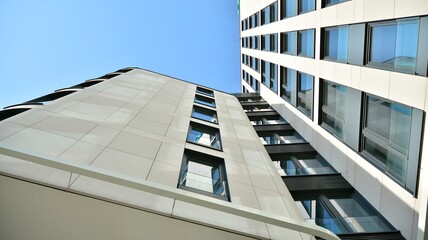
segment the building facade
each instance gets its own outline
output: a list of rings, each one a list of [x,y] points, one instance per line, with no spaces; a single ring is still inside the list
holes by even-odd
[[[265,239],[314,239],[313,235],[329,239],[337,239],[336,235],[320,227],[305,222],[301,213],[236,97],[232,95],[145,70],[134,68],[126,68],[23,103],[7,107],[0,112],[0,239],[201,239]]]
[[[306,142],[366,200],[380,214],[407,239],[425,239],[428,189],[426,176],[427,154],[424,139],[426,127],[425,114],[428,106],[426,101],[428,73],[428,2],[416,0],[375,1],[365,0],[333,1],[298,0],[258,1],[240,1],[241,52],[242,92],[257,92],[299,135]],[[263,136],[259,131],[259,136],[270,141],[273,136]],[[338,216],[345,214],[339,211],[332,215]],[[273,146],[272,141],[264,143]]]

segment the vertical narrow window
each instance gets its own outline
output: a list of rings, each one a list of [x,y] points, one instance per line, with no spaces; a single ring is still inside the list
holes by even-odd
[[[294,70],[289,68],[281,67],[281,72],[280,76],[281,80],[281,97],[291,104],[295,105],[296,95],[296,86],[297,72]]]
[[[368,63],[373,66],[377,66],[383,68],[394,69],[400,71],[412,73],[416,72],[416,63],[419,34],[419,20],[414,18],[409,19],[404,19],[390,22],[370,24],[369,27],[370,42]]]
[[[298,72],[298,85],[297,102],[297,106],[299,110],[300,110],[310,118],[312,118],[313,95],[313,76],[305,73]]]
[[[297,52],[299,56],[303,56],[307,57],[314,58],[314,45],[315,47],[314,40],[314,29],[310,29],[308,30],[299,31],[298,34],[298,42],[297,46],[298,46]]]
[[[285,33],[281,33],[281,53],[292,55],[297,55],[297,32],[283,32]]]
[[[340,139],[344,140],[343,139],[343,129],[345,124],[346,102],[347,87],[337,84],[325,81],[323,83],[323,90],[322,109],[321,107],[322,115],[322,126],[331,132]]]
[[[268,6],[261,10],[261,25],[263,25],[271,23],[277,21],[278,17],[277,16],[277,2],[274,2],[274,3]]]
[[[262,83],[276,94],[278,94],[278,89],[277,85],[278,77],[277,65],[269,62],[265,61],[262,60]]]
[[[343,26],[339,27],[328,28],[324,30],[324,59],[334,60],[347,63],[348,57],[348,32],[349,26]]]
[[[204,125],[191,122],[189,130],[187,137],[187,141],[198,144],[211,147],[217,149],[221,149],[220,134],[218,129],[210,127]]]
[[[270,42],[269,44],[270,46],[270,51],[273,52],[278,52],[278,34],[270,34],[270,40],[269,38]]]
[[[197,152],[188,150],[186,148],[180,172],[178,187],[182,189],[229,201],[229,194],[225,167],[223,159]]]

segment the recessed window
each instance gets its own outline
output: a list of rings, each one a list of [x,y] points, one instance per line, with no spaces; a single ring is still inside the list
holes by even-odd
[[[248,28],[248,21],[249,20],[246,19],[242,20],[242,25],[241,23],[242,27],[242,31],[249,29]]]
[[[312,175],[323,174],[331,174],[336,172],[328,163],[322,156],[317,153],[304,153],[300,154],[294,154],[286,156],[279,157],[275,157],[275,159],[273,159],[273,163],[277,169],[279,174],[282,176]]]
[[[278,74],[277,65],[266,61],[262,61],[262,77],[261,81],[262,83],[276,94],[277,94],[278,90],[277,86],[278,84]]]
[[[292,104],[295,105],[296,99],[295,101],[296,91],[296,87],[297,71],[289,68],[281,67],[281,76],[280,74],[281,80],[281,90],[280,94],[283,99]]]
[[[281,33],[281,53],[286,54],[293,55],[297,55],[297,32],[283,32],[285,33]]]
[[[218,123],[217,115],[215,111],[197,106],[194,106],[193,109],[192,113],[192,117],[206,121],[214,123]]]
[[[335,83],[324,81],[323,86],[322,112],[322,126],[323,126],[337,137],[342,140],[344,136],[345,117],[346,111],[347,87]]]
[[[200,87],[196,87],[196,92],[202,94],[212,97],[214,96],[214,92],[211,90],[204,88]]]
[[[189,130],[187,137],[187,141],[210,147],[221,150],[220,134],[218,129],[216,128],[209,127],[204,125],[191,122]]]
[[[313,81],[314,77],[311,75],[304,73],[298,72],[298,85],[297,102],[297,106],[299,110],[300,110],[306,115],[310,118],[312,118],[313,95]]]
[[[258,12],[254,14],[249,17],[249,29],[254,28],[259,26],[259,14]]]
[[[215,108],[215,100],[212,98],[207,97],[199,95],[195,95],[195,99],[194,102],[211,107]]]
[[[323,0],[322,5],[324,7],[325,7],[341,3],[344,2],[349,1],[351,0]]]
[[[250,57],[250,67],[254,70],[258,72],[259,72],[260,68],[259,70],[259,59],[255,57]]]
[[[274,3],[261,10],[261,25],[263,25],[274,22],[278,20],[277,11],[277,2],[274,2]]]
[[[265,51],[276,52],[278,51],[278,41],[277,43],[278,34],[268,34],[266,35],[262,35],[261,38],[261,49]]]
[[[337,27],[328,28],[324,30],[324,59],[333,60],[347,63],[348,59],[348,34],[349,26],[341,26]]]
[[[415,18],[405,19],[393,21],[369,24],[369,49],[368,64],[372,66],[406,72],[415,73],[416,69],[416,62],[418,49],[419,31],[419,19]]]
[[[180,172],[180,176],[178,186],[179,188],[221,199],[229,201],[229,194],[226,173],[224,165],[224,160],[213,156],[189,150],[185,150],[182,166]]]
[[[281,10],[280,8],[281,14],[281,19],[292,17],[294,16],[315,10],[315,0],[281,0]]]
[[[315,0],[299,0],[299,14],[305,13],[307,12],[314,11],[315,9]]]
[[[259,37],[257,36],[248,37],[250,38],[250,48],[253,49],[254,49],[258,50],[259,48]]]
[[[310,29],[306,30],[298,31],[298,36],[297,53],[299,56],[303,56],[307,57],[314,58],[314,45],[315,47],[314,40],[314,29]]]

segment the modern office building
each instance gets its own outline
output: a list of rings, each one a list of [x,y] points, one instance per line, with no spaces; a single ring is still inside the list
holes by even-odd
[[[312,223],[307,223],[244,111],[238,99],[233,95],[166,76],[137,68],[126,68],[26,102],[5,108],[0,114],[0,239],[238,239],[312,239],[316,236],[328,239],[338,239],[335,234]]]
[[[307,220],[330,229],[344,238],[347,233],[387,231],[389,228],[370,229],[361,223],[363,216],[380,216],[406,239],[426,239],[428,191],[427,169],[426,119],[428,84],[428,1],[418,0],[342,0],[338,1],[322,0],[240,0],[241,53],[242,91],[248,94],[239,96],[245,108],[252,109],[247,115],[253,123],[289,189]],[[311,159],[322,159],[317,165],[324,170],[330,167],[344,179],[319,185],[323,190],[312,194],[305,193],[303,183],[311,180],[295,177],[306,165],[308,156],[299,156],[305,152],[312,153]],[[358,201],[337,201],[338,197],[334,195],[348,189],[365,204],[354,204]],[[362,205],[367,206],[365,213],[358,212]],[[297,156],[285,152],[297,149]],[[332,173],[316,172],[311,173],[325,176]],[[277,128],[265,126],[274,123]],[[297,144],[306,144],[306,150]],[[249,93],[259,93],[261,98]],[[352,227],[356,222],[360,228]],[[324,220],[330,219],[328,225]],[[311,182],[316,181],[313,175]],[[284,126],[279,126],[282,120]]]

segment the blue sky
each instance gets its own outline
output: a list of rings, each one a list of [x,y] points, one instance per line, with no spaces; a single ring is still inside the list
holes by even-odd
[[[0,107],[20,103],[81,82],[124,67],[134,66],[143,68],[228,92],[239,92],[240,65],[239,44],[239,19],[236,0],[197,1],[193,0],[42,0],[0,0]]]

